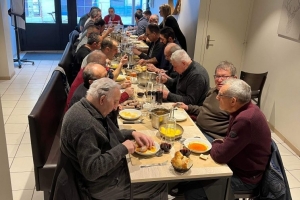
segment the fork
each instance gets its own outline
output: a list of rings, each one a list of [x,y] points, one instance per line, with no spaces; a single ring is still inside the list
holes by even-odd
[[[142,168],[156,166],[163,166],[167,164],[168,162],[168,160],[165,161],[160,163],[149,164],[147,165],[141,165],[140,167]]]

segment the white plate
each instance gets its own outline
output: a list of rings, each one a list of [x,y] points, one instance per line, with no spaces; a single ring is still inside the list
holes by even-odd
[[[204,139],[198,138],[187,138],[184,142],[184,146],[192,151],[192,152],[197,153],[204,153],[210,150],[212,146],[210,142]],[[199,143],[203,144],[208,148],[204,151],[200,151],[194,150],[189,148],[189,144],[192,143]]]
[[[153,155],[160,149],[160,145],[156,142],[154,140],[155,151],[151,151],[147,150],[148,151],[144,152],[135,151],[135,153],[140,154],[138,155],[149,156]]]
[[[175,110],[174,112],[174,116],[176,120],[176,121],[181,122],[179,121],[183,121],[187,119],[187,114],[186,116],[185,112],[179,110]]]
[[[141,115],[141,111],[134,109],[123,109],[125,110],[121,110],[119,113],[119,114],[123,119],[130,120],[134,120],[138,119]]]
[[[126,76],[124,75],[119,75],[116,80],[118,82],[125,80]]]

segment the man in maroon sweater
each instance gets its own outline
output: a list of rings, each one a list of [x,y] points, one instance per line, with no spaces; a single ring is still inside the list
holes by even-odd
[[[232,191],[247,190],[255,189],[259,185],[268,162],[271,152],[271,133],[264,115],[256,105],[252,104],[251,99],[251,87],[243,81],[238,79],[229,79],[224,81],[224,84],[221,88],[216,98],[219,102],[220,109],[225,111],[230,114],[230,119],[226,137],[223,139],[217,139],[213,141],[210,153],[213,160],[221,164],[227,164],[233,172],[233,175],[231,179],[231,187]],[[207,199],[203,190],[193,182],[190,187],[186,187],[185,195],[187,199]]]

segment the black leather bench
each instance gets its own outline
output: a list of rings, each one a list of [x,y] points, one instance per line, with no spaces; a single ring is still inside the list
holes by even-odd
[[[49,192],[51,188],[52,181],[60,153],[60,132],[62,119],[64,115],[64,110],[67,97],[66,82],[65,75],[60,71],[55,70],[53,73],[43,92],[28,117],[29,123],[31,142],[35,176],[36,188],[37,191],[44,191],[45,200],[49,199]]]
[[[58,64],[58,66],[62,67],[64,70],[66,74],[68,79],[69,85],[71,85],[75,77],[77,77],[72,74],[72,69],[74,61],[72,53],[72,45],[69,41],[66,46],[60,61]]]

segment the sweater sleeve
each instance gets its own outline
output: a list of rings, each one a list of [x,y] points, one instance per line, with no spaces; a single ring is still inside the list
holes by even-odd
[[[250,127],[250,122],[246,119],[239,119],[238,121],[234,121],[230,131],[226,137],[224,138],[224,142],[222,143],[217,140],[217,141],[212,143],[212,148],[210,152],[211,157],[217,162],[222,164],[225,163],[225,164],[229,162],[232,158],[244,149],[250,142],[251,129],[247,127]]]
[[[199,110],[201,107],[202,106],[192,105],[188,105],[188,109],[187,112],[192,115],[198,115],[199,114]]]

